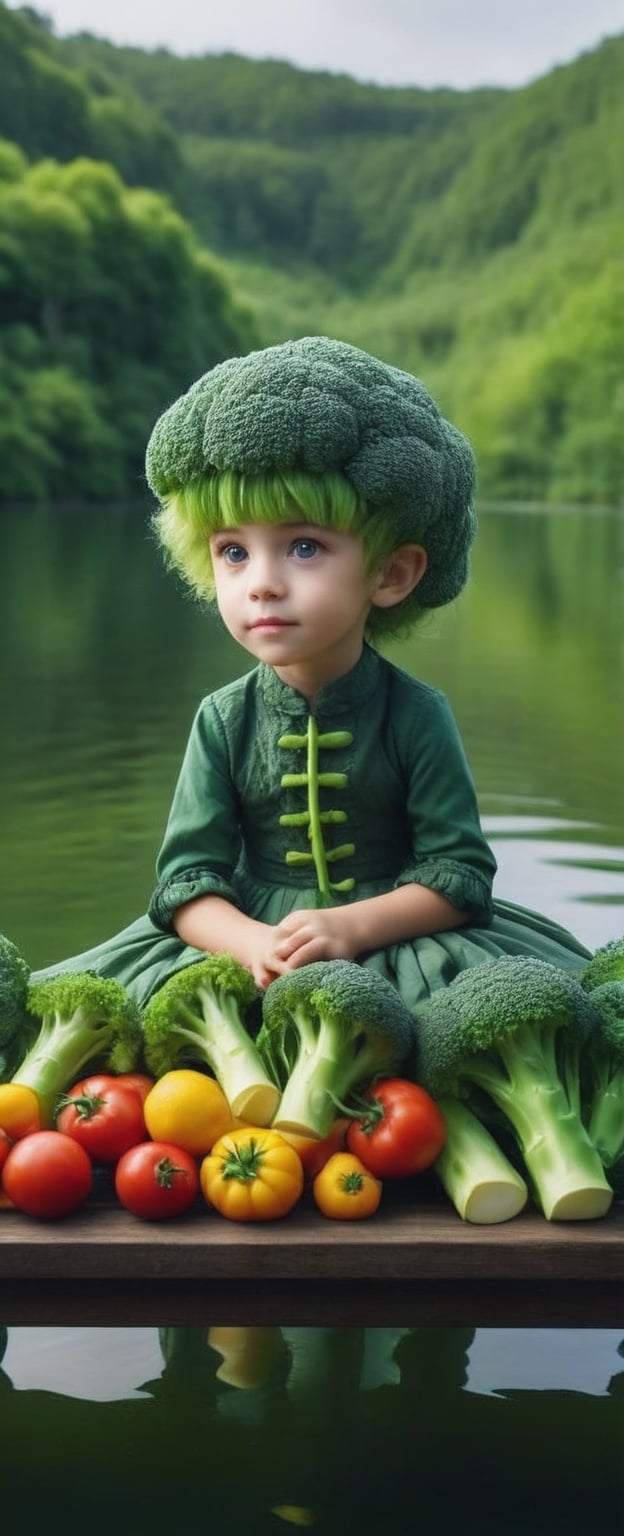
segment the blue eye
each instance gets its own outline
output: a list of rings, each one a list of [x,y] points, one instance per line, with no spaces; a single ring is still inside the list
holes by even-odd
[[[318,552],[320,547],[319,543],[315,540],[302,538],[303,539],[296,540],[292,547],[293,551],[299,559],[306,560],[312,559]]]
[[[243,563],[247,556],[246,551],[243,546],[235,544],[224,546],[220,552],[225,561],[234,565]]]

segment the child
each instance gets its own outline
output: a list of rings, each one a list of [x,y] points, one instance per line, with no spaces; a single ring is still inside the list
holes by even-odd
[[[474,463],[469,444],[442,416],[420,381],[342,342],[314,336],[224,362],[201,379],[157,421],[147,452],[147,479],[161,506],[155,522],[167,555],[199,595],[215,599],[227,629],[259,665],[203,701],[193,724],[157,866],[158,883],[147,914],[107,943],[47,971],[94,968],[119,980],[142,1002],[173,972],[210,951],[229,951],[252,972],[261,989],[286,970],[327,958],[359,959],[389,978],[411,1008],[466,967],[503,954],[537,955],[577,972],[588,953],[570,934],[538,915],[491,898],[495,861],[481,830],[474,787],[452,715],[443,695],[383,660],[371,642],[409,628],[421,615],[452,600],[464,586],[474,529]]]

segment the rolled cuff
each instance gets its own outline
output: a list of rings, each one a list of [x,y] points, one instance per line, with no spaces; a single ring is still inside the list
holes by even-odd
[[[176,910],[187,902],[206,895],[220,896],[235,906],[239,906],[240,902],[233,888],[228,882],[211,871],[198,868],[175,876],[160,884],[153,893],[148,909],[148,915],[155,926],[166,932],[171,932],[173,927],[172,919]]]
[[[492,918],[493,908],[491,881],[488,877],[458,861],[441,859],[423,861],[404,870],[395,883],[396,887],[412,884],[418,884],[434,890],[460,911],[468,911],[471,922],[487,922]]]

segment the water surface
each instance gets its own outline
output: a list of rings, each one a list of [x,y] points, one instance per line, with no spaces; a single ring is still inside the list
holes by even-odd
[[[90,1532],[108,1529],[112,1511],[119,1531],[169,1531],[182,1494],[194,1528],[257,1536],[311,1520],[327,1536],[355,1520],[361,1533],[411,1534],[425,1518],[444,1531],[584,1533],[589,1518],[611,1505],[623,1514],[621,1462],[623,1440],[620,1335],[610,1330],[480,1330],[473,1336],[440,1329],[396,1341],[348,1330],[308,1337],[296,1393],[285,1367],[260,1390],[242,1393],[217,1381],[218,1356],[207,1345],[192,1329],[167,1359],[157,1330],[15,1329],[6,1340],[0,1395],[5,1464],[14,1468],[5,1493],[5,1529],[30,1529],[28,1484],[35,1466],[74,1525],[80,1511]],[[154,878],[154,863],[188,729],[199,698],[251,664],[218,625],[164,571],[149,532],[147,507],[141,505],[82,511],[6,510],[0,518],[0,607],[2,746],[0,761],[0,923],[37,967],[81,950],[120,928],[145,909]],[[483,512],[470,585],[461,599],[391,651],[394,660],[449,693],[476,778],[484,822],[499,860],[498,895],[549,912],[592,948],[624,931],[624,516],[602,509],[506,511]]]

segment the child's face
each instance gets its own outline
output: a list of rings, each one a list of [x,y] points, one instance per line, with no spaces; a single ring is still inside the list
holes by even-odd
[[[219,611],[229,632],[254,657],[271,665],[282,678],[310,697],[322,685],[343,675],[357,662],[362,648],[365,625],[379,578],[366,570],[363,542],[351,533],[335,531],[305,523],[286,524],[251,524],[223,530],[211,536],[210,545]]]

